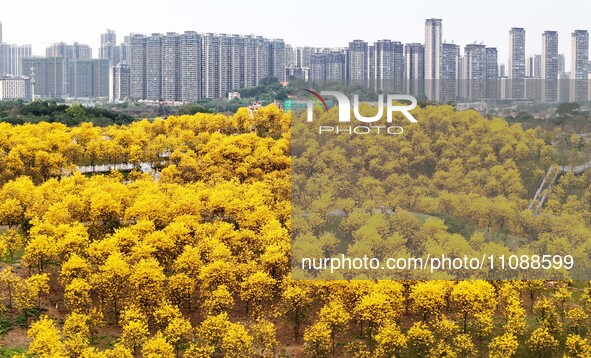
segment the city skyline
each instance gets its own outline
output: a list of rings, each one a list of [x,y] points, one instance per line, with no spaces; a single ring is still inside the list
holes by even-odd
[[[346,47],[349,42],[356,39],[372,42],[385,39],[407,43],[424,43],[424,18],[440,18],[444,20],[442,40],[462,46],[482,42],[488,46],[498,48],[499,64],[507,64],[509,55],[506,31],[513,27],[526,28],[526,55],[541,54],[542,50],[541,34],[546,30],[557,31],[559,35],[559,53],[565,53],[567,63],[571,64],[569,43],[570,33],[575,30],[591,28],[591,23],[585,15],[591,12],[591,4],[584,1],[569,2],[569,8],[577,11],[566,11],[562,14],[555,1],[543,1],[532,4],[504,1],[498,1],[493,8],[482,11],[474,8],[474,4],[464,0],[451,3],[428,1],[405,4],[375,2],[363,3],[366,8],[375,10],[360,17],[358,11],[340,11],[332,4],[305,0],[284,11],[271,3],[259,0],[246,3],[229,2],[217,3],[194,3],[177,0],[169,2],[166,6],[150,1],[144,2],[140,5],[107,0],[91,5],[92,16],[73,16],[67,9],[72,8],[73,3],[66,0],[36,4],[32,12],[28,4],[12,0],[3,0],[2,22],[4,29],[4,41],[8,43],[33,44],[33,55],[43,55],[45,48],[56,41],[88,43],[93,49],[93,53],[97,58],[101,35],[107,28],[113,30],[120,36],[136,33],[157,33],[195,31],[202,33],[255,34],[270,38],[280,38],[292,46],[331,47]],[[55,21],[57,16],[64,16],[64,21]],[[28,21],[22,21],[25,13]],[[363,26],[349,26],[359,23]],[[371,17],[371,21],[364,20]]]
[[[87,43],[79,42],[58,41],[47,44],[42,50],[39,46],[35,49],[31,42],[23,43],[0,41],[6,45],[25,49],[30,56],[37,57],[51,57],[50,52],[55,46],[82,46],[92,59],[111,58],[111,54],[105,53],[101,44],[105,36],[117,36],[117,42],[111,45],[116,46],[123,45],[126,38],[135,35],[148,35],[157,34],[163,36],[170,33],[179,34],[190,32],[202,35],[209,34],[246,37],[251,36],[262,36],[258,34],[232,34],[228,32],[208,32],[188,30],[177,32],[173,31],[140,33],[136,32],[118,35],[114,29],[106,29],[96,36],[100,38],[99,45],[95,48]],[[567,66],[562,68],[568,73],[572,64],[572,50],[571,43],[572,33],[579,31],[589,31],[585,29],[572,29],[560,42],[558,39],[560,34],[556,31],[550,30],[545,30],[538,36],[542,45],[539,53],[529,53],[530,42],[525,41],[525,46],[521,46],[525,52],[520,54],[521,58],[520,66],[522,75],[528,72],[528,61],[543,54],[545,50],[545,37],[547,33],[554,33],[558,46],[558,56],[562,56],[563,61]],[[438,43],[439,49],[442,44],[459,46],[463,48],[470,45],[483,45],[497,49],[498,55],[498,66],[505,66],[511,69],[512,30],[517,29],[522,30],[527,38],[527,30],[523,28],[510,28],[509,33],[509,40],[506,47],[509,56],[505,62],[501,54],[505,51],[501,48],[482,41],[475,41],[464,44],[444,39]],[[360,38],[354,38],[342,46],[331,46],[323,47],[304,45],[306,46],[297,46],[287,42],[283,38],[275,37],[264,37],[275,40],[282,40],[287,45],[293,48],[338,49],[347,49],[352,42],[378,43],[383,41],[407,44],[420,43],[428,49],[428,41],[420,42],[408,42],[384,38],[373,41]],[[424,29],[426,37],[429,27],[427,23],[432,20],[443,20],[441,19],[426,19]],[[440,24],[438,33],[445,32],[445,26]],[[2,36],[2,24],[0,20],[0,36]],[[434,68],[440,68],[442,63],[438,63]],[[429,67],[429,61],[425,61],[425,65]],[[440,77],[433,72],[434,78]]]
[[[525,56],[525,29],[513,28],[509,31],[510,57],[505,85],[499,86],[499,65],[497,48],[479,44],[469,44],[464,47],[464,56],[460,55],[460,46],[441,42],[442,19],[425,19],[425,44],[410,43],[404,44],[397,41],[381,40],[372,44],[361,40],[353,40],[348,47],[339,49],[302,47],[293,48],[281,40],[252,35],[202,34],[188,30],[183,34],[173,33],[125,36],[122,46],[117,45],[116,34],[110,30],[101,35],[100,56],[109,61],[92,60],[92,50],[87,44],[56,43],[46,48],[46,57],[28,58],[11,45],[0,44],[0,72],[12,67],[8,65],[22,61],[22,73],[1,72],[38,78],[37,86],[30,92],[34,95],[57,97],[65,95],[77,98],[105,97],[107,87],[111,87],[108,94],[112,100],[139,99],[191,102],[206,98],[222,98],[232,91],[255,86],[265,77],[275,77],[282,83],[290,76],[313,81],[345,81],[371,87],[377,90],[392,90],[422,96],[440,103],[442,96],[447,100],[459,97],[467,100],[505,98],[521,100],[540,98],[552,102],[567,95],[573,100],[587,100],[587,80],[589,63],[587,30],[575,30],[572,34],[572,56],[577,59],[571,64],[578,69],[570,77],[578,81],[570,83],[569,94],[553,85],[558,78],[568,78],[563,65],[558,65],[564,54],[557,54],[558,39],[556,31],[546,31],[542,36],[544,47],[542,55]],[[544,78],[543,89],[529,80]],[[446,80],[442,88],[439,79]]]
[[[585,100],[588,96],[587,84],[589,69],[589,39],[587,30],[575,29],[571,34],[570,68],[573,73],[565,72],[564,63],[569,62],[564,53],[559,53],[560,42],[558,31],[546,30],[541,34],[542,54],[528,55],[527,29],[523,27],[510,27],[508,35],[508,60],[505,68],[498,45],[476,41],[464,45],[463,57],[459,45],[446,41],[447,22],[440,18],[426,18],[424,22],[424,43],[404,43],[395,39],[380,39],[372,43],[358,36],[346,46],[308,47],[295,46],[276,36],[266,37],[259,34],[211,33],[192,31],[143,34],[136,32],[117,38],[117,32],[110,28],[100,34],[100,48],[94,52],[89,44],[58,42],[45,47],[46,60],[31,57],[31,45],[13,45],[0,42],[0,75],[23,75],[31,78],[31,84],[35,84],[35,75],[41,79],[38,93],[33,85],[31,94],[45,96],[104,97],[106,87],[110,87],[109,96],[112,100],[139,99],[190,102],[205,98],[223,98],[233,91],[258,85],[260,80],[272,76],[284,83],[290,76],[313,81],[343,81],[371,87],[377,90],[392,90],[422,96],[439,103],[444,98],[464,97],[470,100],[479,99],[510,98],[520,100],[536,98],[551,102],[566,96],[566,90],[559,90],[556,80],[571,78],[568,94],[572,100]],[[506,75],[507,82],[499,88],[499,72]],[[530,79],[544,79],[543,88],[538,88]],[[95,58],[108,59],[106,66],[89,60]],[[459,87],[458,80],[470,80]],[[447,80],[445,86],[441,87],[441,79]],[[105,85],[107,78],[111,85]]]

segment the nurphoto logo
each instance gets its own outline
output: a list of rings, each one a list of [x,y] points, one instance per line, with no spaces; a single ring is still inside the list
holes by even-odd
[[[384,95],[379,93],[377,104],[377,112],[374,116],[366,117],[361,114],[359,108],[359,95],[355,94],[353,97],[353,113],[356,120],[366,124],[357,126],[335,126],[321,125],[318,129],[319,134],[327,133],[338,134],[342,133],[357,134],[363,135],[372,133],[397,135],[403,133],[404,129],[400,126],[374,125],[368,125],[379,121],[382,117],[384,113]],[[322,91],[319,93],[309,89],[306,90],[316,98],[307,102],[307,122],[313,122],[313,109],[316,104],[321,104],[325,111],[328,111],[328,107],[323,96],[330,96],[335,97],[338,103],[339,123],[351,123],[351,101],[345,94],[335,91]],[[398,112],[402,113],[412,124],[418,122],[409,111],[417,107],[417,99],[410,95],[396,95],[388,94],[386,97],[386,123],[392,123],[393,113]],[[401,104],[402,101],[410,102],[410,104]]]

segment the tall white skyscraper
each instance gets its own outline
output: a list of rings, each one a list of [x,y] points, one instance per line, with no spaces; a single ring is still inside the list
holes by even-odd
[[[440,99],[441,60],[442,36],[442,19],[427,19],[425,23],[425,95],[430,100],[439,101]]]
[[[570,87],[570,100],[571,102],[587,100],[588,86],[588,72],[589,50],[589,35],[587,30],[575,30],[571,36],[571,52]]]
[[[557,89],[558,69],[558,33],[555,31],[545,31],[542,36],[541,74],[541,89],[542,93],[541,97],[542,101],[549,102],[557,102],[557,95],[558,87]]]
[[[521,99],[525,98],[525,28],[511,28],[509,39],[509,52],[508,73],[508,77],[510,80],[510,98],[517,99]]]

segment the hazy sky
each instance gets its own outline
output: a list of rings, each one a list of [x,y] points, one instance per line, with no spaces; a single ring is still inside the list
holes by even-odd
[[[396,1],[345,1],[297,0],[292,1],[234,0],[201,1],[173,0],[164,1],[88,0],[83,1],[61,0],[0,0],[0,21],[3,25],[3,39],[9,43],[32,43],[34,54],[44,54],[44,49],[48,44],[59,41],[88,43],[93,49],[93,55],[97,57],[101,34],[108,28],[116,31],[120,43],[128,33],[181,32],[188,30],[219,33],[254,34],[272,38],[283,38],[287,43],[295,46],[344,47],[353,39],[361,39],[370,42],[380,39],[390,39],[405,42],[424,42],[424,19],[434,17],[443,19],[443,38],[463,46],[468,43],[483,42],[488,46],[498,48],[500,63],[506,63],[508,55],[508,32],[511,27],[524,27],[526,31],[526,54],[541,53],[541,35],[544,30],[554,30],[559,32],[559,52],[570,58],[570,33],[575,29],[591,29],[591,0],[555,0],[521,1],[517,0],[477,1],[462,0]]]

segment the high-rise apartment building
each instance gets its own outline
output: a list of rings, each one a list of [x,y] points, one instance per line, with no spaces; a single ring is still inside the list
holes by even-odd
[[[161,99],[165,101],[175,101],[179,100],[181,91],[180,62],[181,58],[180,49],[180,41],[181,37],[176,33],[170,32],[162,37],[161,48]]]
[[[146,99],[146,88],[147,84],[146,79],[146,36],[139,34],[132,34],[129,39],[128,56],[128,60],[130,75],[129,96],[133,99],[137,100],[142,99]]]
[[[16,76],[11,76],[9,77],[0,77],[0,100],[12,100],[16,99],[31,100],[31,93],[30,80],[28,77]]]
[[[570,98],[569,91],[570,93],[570,72],[562,72],[564,73],[559,73],[558,78],[558,102],[569,102]]]
[[[65,96],[69,96],[71,93],[71,83],[70,72],[69,70],[71,61],[76,60],[83,60],[92,59],[92,50],[89,45],[75,42],[72,44],[67,44],[63,42],[59,42],[51,45],[46,48],[46,58],[61,58],[63,61],[63,69],[62,74],[63,78],[61,82],[63,86],[61,93]]]
[[[425,48],[423,44],[417,43],[409,43],[405,45],[405,92],[416,97],[422,97],[425,93],[424,89],[425,73],[425,60],[424,55]]]
[[[286,53],[286,67],[295,67],[296,65],[296,49],[292,47],[292,45],[287,44],[285,45]]]
[[[509,45],[508,77],[510,81],[510,98],[517,99],[521,99],[525,98],[525,28],[517,28],[515,27],[510,29]]]
[[[558,77],[558,33],[555,31],[545,31],[542,35],[541,75],[541,100],[545,102],[556,102],[557,100],[558,89],[557,85]]]
[[[441,67],[442,32],[442,19],[432,19],[425,20],[425,32],[424,63],[425,73],[425,95],[429,100],[438,101],[440,100],[440,89]]]
[[[296,55],[295,62],[295,66],[298,67],[305,68],[309,68],[311,60],[312,54],[317,53],[319,49],[312,47],[297,47],[296,50],[295,57]]]
[[[442,65],[441,74],[441,99],[443,102],[454,101],[457,99],[459,86],[460,72],[460,49],[459,45],[448,43],[442,43],[442,56],[441,61]]]
[[[257,73],[256,69],[257,65],[257,44],[255,36],[251,35],[243,37],[244,49],[244,87],[253,87],[257,85],[258,81]]]
[[[69,96],[75,98],[84,98],[109,97],[109,59],[81,59],[79,60],[71,60],[69,64],[70,91]]]
[[[499,67],[499,77],[501,78],[505,78],[506,76],[506,68],[505,64],[500,64]]]
[[[354,84],[367,85],[369,78],[369,52],[368,43],[362,40],[353,40],[349,45],[347,55],[347,79],[350,84]]]
[[[271,64],[270,72],[270,76],[277,78],[280,82],[284,82],[287,80],[286,75],[285,68],[287,65],[286,46],[285,42],[281,39],[274,39],[270,41],[270,66]]]
[[[245,52],[244,39],[241,35],[233,34],[230,39],[231,42],[230,47],[230,58],[232,65],[230,69],[230,82],[229,86],[231,90],[245,88],[245,67],[246,63],[245,58]]]
[[[563,54],[558,54],[557,58],[558,68],[558,73],[564,73],[566,72],[565,65],[565,55]]]
[[[67,59],[92,59],[92,50],[89,45],[75,42],[72,44],[67,44],[63,42],[59,42],[51,45],[46,48],[46,57],[57,57]]]
[[[471,101],[484,99],[486,97],[487,57],[486,48],[484,44],[470,44],[465,46],[464,50],[463,65],[463,70],[462,97]]]
[[[370,62],[369,66],[370,70],[369,78],[373,88],[378,91],[384,91],[390,93],[403,93],[404,87],[404,47],[399,41],[383,40],[378,40],[374,45],[369,48]]]
[[[186,31],[180,38],[179,48],[180,56],[180,101],[185,102],[196,102],[202,98],[202,89],[201,85],[202,71],[201,65],[202,43],[201,37],[198,33],[191,31]]]
[[[344,83],[346,80],[346,50],[342,50],[335,49],[329,53],[323,54],[326,58],[326,81],[331,82],[337,82]]]
[[[64,78],[63,72],[66,70],[64,64],[64,59],[60,57],[52,57],[48,58],[38,57],[34,57],[30,58],[24,58],[22,61],[23,75],[31,78],[32,96],[46,98],[60,98],[65,95],[63,82]]]
[[[124,37],[124,42],[121,43],[119,47],[120,49],[120,63],[130,64],[129,63],[129,56],[131,39],[131,35],[129,35]]]
[[[162,99],[162,34],[154,33],[145,39],[146,47],[146,59],[145,57],[146,65],[146,99],[158,101]]]
[[[192,31],[188,31],[183,34],[169,33],[165,35],[153,34],[151,36],[133,35],[127,41],[127,58],[130,82],[129,90],[131,98],[140,99],[190,102],[205,98],[223,98],[230,91],[258,85],[263,78],[275,77],[280,81],[286,81],[286,70],[287,52],[285,42],[279,39],[270,40],[259,36],[246,36],[208,33],[202,35]]]
[[[256,55],[255,57],[256,61],[255,65],[256,75],[256,81],[255,85],[258,85],[260,80],[268,77],[272,76],[272,71],[271,66],[272,60],[270,52],[269,44],[268,40],[260,36],[256,36]]]
[[[203,41],[203,55],[202,59],[203,85],[203,98],[219,98],[222,96],[220,92],[220,71],[220,38],[214,34],[208,33],[202,37]]]
[[[109,98],[111,102],[116,102],[123,101],[127,100],[130,95],[130,72],[129,65],[121,63],[117,65],[110,68],[110,73],[109,77],[111,81],[110,85],[110,89]]]
[[[531,55],[527,56],[526,60],[525,69],[525,77],[528,78],[541,78],[541,62],[542,56],[537,54],[535,55]]]
[[[486,47],[486,82],[485,99],[497,99],[499,96],[499,84],[498,61],[498,53],[497,48],[490,47]]]
[[[218,81],[219,81],[219,92],[218,97],[225,97],[229,91],[233,89],[232,82],[232,70],[235,64],[232,60],[232,51],[233,45],[232,37],[225,34],[219,34],[219,59],[220,61],[218,65],[220,69]],[[236,65],[240,65],[237,62]]]
[[[314,53],[310,55],[309,61],[307,61],[309,69],[309,76],[310,80],[317,83],[326,81],[326,65],[327,59],[325,53]]]
[[[588,73],[589,51],[589,35],[587,30],[575,30],[571,35],[571,57],[570,80],[570,89],[569,94],[571,102],[587,100],[588,86]]]
[[[313,81],[322,83],[323,82],[334,82],[345,83],[347,70],[346,63],[346,51],[335,49],[330,52],[320,52],[312,53],[310,57],[309,78]]]
[[[121,47],[117,45],[116,38],[116,34],[113,30],[107,29],[107,33],[101,34],[101,44],[99,50],[99,58],[104,59],[109,59],[111,66],[115,66],[121,62]]]
[[[10,44],[0,43],[0,77],[5,76],[19,76],[23,74],[22,65],[22,58],[30,58],[32,55],[32,49],[31,45],[24,45]]]

